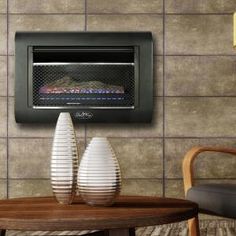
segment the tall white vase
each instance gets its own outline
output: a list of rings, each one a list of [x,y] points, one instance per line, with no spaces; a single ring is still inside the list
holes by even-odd
[[[78,154],[76,137],[70,113],[66,113],[62,112],[59,116],[56,126],[53,143],[51,159],[51,185],[55,196],[58,202],[62,204],[71,204],[75,195],[76,195],[77,185],[78,160]]]
[[[108,206],[113,204],[115,197],[119,194],[121,186],[121,181],[120,168],[118,162],[116,158],[113,150],[110,144],[106,138],[97,137],[92,139],[90,143],[86,149],[84,154],[81,160],[78,173],[78,187],[80,195],[85,202],[90,205],[99,206]]]

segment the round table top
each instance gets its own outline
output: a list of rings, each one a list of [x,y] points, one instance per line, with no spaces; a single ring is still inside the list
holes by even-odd
[[[184,220],[190,219],[198,214],[198,208],[197,204],[185,200],[155,197],[133,196],[119,196],[111,207],[96,207],[85,205],[79,197],[77,197],[72,205],[59,205],[53,197],[37,197],[0,200],[0,229],[31,230],[83,230],[125,228],[131,228],[139,226],[159,225],[162,224],[178,222]]]

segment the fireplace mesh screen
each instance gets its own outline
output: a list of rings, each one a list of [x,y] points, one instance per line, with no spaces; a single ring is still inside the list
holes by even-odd
[[[113,107],[130,107],[134,106],[134,92],[135,88],[134,67],[132,63],[34,63],[32,84],[33,88],[33,106],[44,106],[42,107],[53,106],[65,107],[76,106]]]

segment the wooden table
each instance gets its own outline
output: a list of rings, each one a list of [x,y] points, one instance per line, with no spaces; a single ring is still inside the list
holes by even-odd
[[[78,197],[72,205],[62,205],[57,203],[53,197],[40,197],[0,200],[0,229],[2,229],[2,233],[0,235],[5,235],[5,230],[9,229],[14,230],[44,230],[48,231],[61,230],[93,230],[97,229],[102,230],[106,230],[106,235],[117,235],[123,236],[130,235],[134,235],[133,231],[134,227],[158,225],[177,222],[189,219],[197,216],[198,212],[198,208],[197,204],[186,200],[152,197],[130,196],[120,196],[112,207],[92,207],[85,204]]]

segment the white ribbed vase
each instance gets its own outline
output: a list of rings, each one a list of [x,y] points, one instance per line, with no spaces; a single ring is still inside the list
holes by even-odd
[[[59,203],[64,204],[71,204],[75,195],[76,195],[77,185],[78,160],[78,154],[76,137],[70,113],[62,112],[59,116],[56,126],[53,143],[51,159],[51,184],[54,195]]]
[[[107,206],[112,205],[117,195],[119,194],[121,186],[121,179],[120,168],[118,162],[116,158],[113,150],[110,144],[106,138],[94,137],[86,149],[84,154],[81,160],[78,173],[78,188],[80,195],[85,202],[90,205],[99,206]]]

